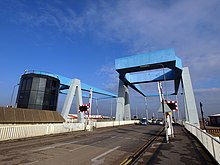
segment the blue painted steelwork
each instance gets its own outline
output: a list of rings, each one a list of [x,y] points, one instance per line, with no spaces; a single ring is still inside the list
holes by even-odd
[[[23,74],[33,73],[38,74],[51,76],[59,79],[60,81],[60,91],[64,90],[69,89],[71,82],[72,79],[59,75],[52,73],[41,71],[29,70],[25,70],[25,73]],[[100,89],[84,83],[81,83],[81,87],[83,91],[85,91],[89,92],[91,87],[93,89],[93,93],[94,93],[107,96],[110,97],[115,98],[118,96],[110,92]]]
[[[107,96],[109,97],[113,97],[114,98],[118,96],[110,92],[97,88],[87,84],[81,82],[81,87],[83,91],[85,91],[89,92],[91,87],[93,89],[93,93],[94,93]],[[70,89],[69,88],[71,83],[71,79],[63,76],[57,75],[59,78],[61,86],[60,85],[60,90]]]
[[[59,79],[58,75],[48,72],[43,71],[29,70],[25,70],[24,74],[28,74],[32,73],[37,74],[49,76]]]
[[[164,81],[164,76],[163,71],[155,71],[151,72],[147,72],[143,73],[142,72],[135,74],[133,74],[127,73],[126,76],[125,76],[128,81],[132,84],[146,83],[153,82]],[[166,79],[167,80],[173,80],[174,74],[175,74],[174,71],[170,70],[165,70],[167,71],[164,71]]]
[[[182,64],[181,59],[175,56],[175,53],[173,48],[170,49],[157,51],[155,52],[151,52],[146,54],[142,54],[120,58],[115,60],[115,69],[118,70],[116,71],[125,69],[128,72],[126,73],[130,72],[141,71],[140,66],[146,67],[149,65],[151,65],[151,67],[149,66],[149,71],[151,69],[153,64],[154,66],[155,64],[154,69],[158,68],[162,68],[161,67],[155,65],[159,64],[163,64],[166,67],[174,69],[175,68],[181,69],[182,71]]]
[[[161,81],[165,81],[174,80],[175,92],[174,91],[175,95],[178,91],[179,86],[181,78],[182,70],[182,64],[181,59],[176,56],[173,48],[170,49],[157,51],[155,52],[151,52],[146,54],[142,54],[120,58],[115,60],[115,67],[116,71],[120,74],[119,77],[123,82],[144,96],[148,96],[139,88],[137,88],[137,84]],[[148,71],[151,70],[155,70],[154,72],[146,73],[142,72],[144,71]],[[156,70],[159,69],[161,70]],[[139,72],[138,74],[136,73]]]
[[[89,95],[84,93],[82,95],[83,98],[89,98]],[[61,94],[67,95],[67,91],[63,92],[64,91],[59,91],[60,95]],[[99,99],[101,98],[97,97],[93,96],[93,99]],[[109,97],[105,97],[108,98],[109,100]]]

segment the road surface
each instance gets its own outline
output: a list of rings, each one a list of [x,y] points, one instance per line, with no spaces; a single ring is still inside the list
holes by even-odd
[[[47,164],[60,165],[84,165],[115,164],[119,164],[126,158],[138,149],[142,145],[149,140],[152,136],[157,134],[162,127],[163,126],[157,125],[150,125],[146,126],[138,125],[129,125],[125,126],[106,128],[96,129],[93,131],[87,132],[81,131],[49,136],[37,137],[26,139],[3,142],[0,142],[0,164],[10,165],[13,164],[36,165],[43,165]]]

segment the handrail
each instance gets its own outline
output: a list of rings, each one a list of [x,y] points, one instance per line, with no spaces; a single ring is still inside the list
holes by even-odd
[[[25,69],[24,74],[28,74],[32,73],[37,74],[50,76],[55,78],[59,79],[59,76],[53,73],[49,72],[34,70],[26,70]]]
[[[198,127],[187,122],[184,122],[183,124],[186,129],[196,137],[207,150],[219,164],[220,162],[220,141],[218,140],[213,136],[206,132],[206,131],[199,128]]]
[[[191,124],[187,122],[184,123],[187,124],[201,131],[205,134],[211,138],[213,138],[213,140],[214,140],[218,143],[220,144],[220,141],[218,140],[214,137],[208,133],[194,125]]]

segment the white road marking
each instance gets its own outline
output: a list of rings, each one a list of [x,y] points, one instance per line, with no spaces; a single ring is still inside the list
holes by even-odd
[[[90,164],[92,165],[100,165],[104,164],[105,158],[104,156],[104,158],[97,160],[95,160],[95,161]]]
[[[97,160],[100,158],[118,149],[119,148],[121,147],[119,146],[116,147],[105,152],[92,159],[91,158],[92,165],[99,164],[102,162],[103,163],[104,162],[104,158],[100,160]]]
[[[77,143],[79,141],[72,141],[74,142],[64,143],[52,144],[52,145],[38,149],[32,151],[32,152],[36,152],[50,149],[61,146],[66,145]]]
[[[161,142],[157,143],[151,144],[153,145],[149,148],[156,148],[159,144],[160,146]]]
[[[99,140],[101,141],[98,141],[94,143],[91,144],[94,144],[101,143],[103,141]]]
[[[143,155],[144,156],[148,156],[154,154],[146,151]]]
[[[36,161],[32,162],[24,164],[25,165],[29,165],[34,164],[39,162],[40,161]]]
[[[69,152],[72,152],[82,148],[84,148],[90,145],[84,145],[82,146],[81,146],[72,150],[69,150]],[[96,144],[101,142],[103,141],[98,141],[94,143],[91,144]]]
[[[69,152],[72,152],[82,148],[84,148],[90,145],[84,145],[82,146],[81,146],[72,150],[69,150]]]

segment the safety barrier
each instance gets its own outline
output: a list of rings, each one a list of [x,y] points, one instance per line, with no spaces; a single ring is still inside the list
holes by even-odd
[[[29,124],[21,125],[0,125],[0,141],[16,139],[25,138],[30,137],[47,135],[52,134],[69,132],[73,131],[84,130],[84,124],[78,123],[73,123],[70,125],[64,123],[62,124],[37,124],[33,125]]]
[[[109,127],[122,125],[129,124],[133,124],[138,121],[132,120],[130,121],[120,121],[100,122],[96,122],[90,123],[93,125],[87,125],[87,127],[85,127],[84,123],[63,123],[43,124],[4,124],[0,125],[0,141],[1,141],[24,138],[30,137],[47,135],[52,134],[62,133],[76,131],[88,130],[92,130],[93,126],[95,128]]]
[[[187,122],[183,122],[184,127],[196,137],[203,145],[209,152],[218,163],[220,163],[220,142],[218,137],[214,137],[206,132],[206,131],[199,128]]]
[[[139,120],[130,120],[126,121],[115,121],[101,122],[95,122],[94,125],[95,128],[110,127],[112,127],[121,125],[134,124],[139,122]]]

